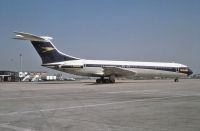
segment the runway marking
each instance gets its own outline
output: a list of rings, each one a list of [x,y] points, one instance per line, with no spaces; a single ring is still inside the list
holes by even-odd
[[[2,123],[4,124],[0,124],[0,127],[4,128],[11,129],[18,131],[33,131],[35,130],[23,128],[11,125],[8,125],[11,123]]]
[[[147,93],[154,93],[159,91],[155,90],[141,90],[135,91],[136,90],[132,91],[121,91],[109,92],[105,92],[103,93],[110,94],[114,94],[127,93],[142,93],[140,92]]]
[[[45,97],[43,98],[48,97],[52,97],[63,96],[67,96],[65,95],[50,95],[46,96],[40,96],[28,97],[30,96],[24,97],[16,97],[4,98],[0,98],[0,102],[2,100],[9,100],[22,99],[26,99],[37,98],[41,98]]]
[[[0,116],[12,115],[23,114],[33,113],[42,112],[54,111],[59,110],[65,110],[76,109],[83,108],[96,107],[103,106],[112,105],[123,104],[127,103],[140,102],[150,100],[159,100],[173,98],[181,97],[183,96],[179,96],[175,97],[164,97],[160,98],[160,97],[158,98],[138,99],[130,101],[126,101],[114,102],[109,103],[95,104],[84,105],[78,106],[65,107],[61,108],[54,108],[44,109],[38,110],[34,110],[19,112],[12,112],[8,113],[0,114]]]
[[[9,100],[24,99],[39,98],[55,97],[63,96],[67,96],[65,95],[49,95],[47,96],[35,96],[31,97],[33,96],[21,97],[14,97],[4,98],[0,98],[0,101],[5,100]],[[154,93],[156,91],[157,93],[157,90],[153,91],[154,90],[148,91],[150,90],[141,90],[137,91],[123,91],[109,92],[102,92],[108,94],[113,94],[128,93],[137,93],[144,92],[145,94],[150,93]]]

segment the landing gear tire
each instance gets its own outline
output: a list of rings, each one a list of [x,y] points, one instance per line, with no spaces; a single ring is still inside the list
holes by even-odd
[[[103,82],[102,79],[96,79],[96,83],[99,84]]]
[[[174,82],[179,82],[179,80],[180,79],[176,78],[175,77]]]
[[[109,79],[103,79],[103,83],[110,83]]]
[[[115,83],[115,76],[110,76],[109,79],[110,83]]]
[[[103,77],[99,79],[96,79],[96,83],[98,84],[107,83],[115,83],[115,78],[113,77],[109,77],[109,79],[104,79]]]
[[[110,80],[110,83],[115,83],[115,80]]]

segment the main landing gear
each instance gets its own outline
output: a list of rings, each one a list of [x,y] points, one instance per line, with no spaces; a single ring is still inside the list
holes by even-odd
[[[107,78],[101,77],[100,79],[96,79],[96,83],[100,84],[105,83],[115,83],[115,77],[114,76],[110,76],[110,77],[106,79]]]

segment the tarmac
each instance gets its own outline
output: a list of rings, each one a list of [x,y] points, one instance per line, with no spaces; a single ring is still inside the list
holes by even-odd
[[[0,83],[0,131],[200,131],[200,80],[195,80],[183,79],[176,83],[171,80],[117,80],[117,83],[113,84],[96,84],[92,81],[50,82],[39,82],[21,83],[17,82],[13,83]]]

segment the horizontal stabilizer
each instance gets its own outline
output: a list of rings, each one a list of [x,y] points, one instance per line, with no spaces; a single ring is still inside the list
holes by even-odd
[[[41,41],[45,42],[49,41],[53,39],[52,37],[44,36],[37,36],[32,34],[21,32],[14,32],[16,35],[14,39],[24,40],[37,41]]]

